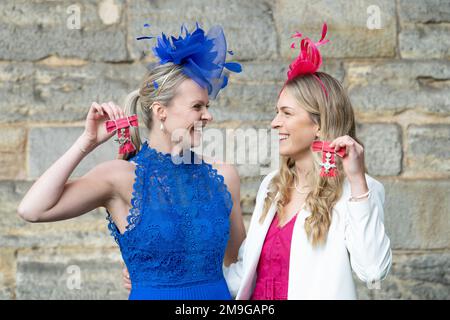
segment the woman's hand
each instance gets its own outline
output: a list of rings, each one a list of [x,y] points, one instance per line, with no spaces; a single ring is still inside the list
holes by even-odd
[[[115,131],[109,133],[106,131],[105,122],[108,120],[113,120],[125,117],[123,112],[120,107],[116,105],[112,102],[99,104],[93,102],[89,110],[86,120],[85,125],[85,129],[81,137],[80,137],[82,145],[81,148],[85,150],[92,150],[99,145],[103,143],[115,135]]]
[[[124,266],[122,271],[123,279],[123,284],[126,290],[127,289],[129,292],[131,289],[131,282],[128,271],[126,267],[127,266]]]
[[[336,152],[341,148],[346,148],[346,153],[342,159],[343,169],[349,181],[354,181],[362,178],[365,179],[364,152],[364,148],[358,143],[354,139],[347,135],[336,138],[330,143],[330,147],[334,147]]]

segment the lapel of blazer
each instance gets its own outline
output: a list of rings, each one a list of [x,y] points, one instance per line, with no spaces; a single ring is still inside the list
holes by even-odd
[[[253,236],[252,243],[254,244],[251,252],[249,252],[249,266],[252,266],[248,269],[251,270],[256,269],[264,242],[266,236],[274,217],[276,210],[276,205],[272,204],[262,224],[259,224],[258,228],[256,228]]]
[[[248,234],[247,238],[245,252],[246,250],[246,257],[244,257],[245,262],[245,269],[240,288],[237,295],[237,299],[249,299],[251,294],[250,290],[253,283],[254,278],[256,275],[256,270],[259,260],[262,248],[265,238],[274,216],[276,212],[276,205],[272,204],[267,214],[265,219],[261,225],[259,222],[259,218],[263,212],[259,212],[257,221],[254,221],[258,224],[254,228],[252,234]]]

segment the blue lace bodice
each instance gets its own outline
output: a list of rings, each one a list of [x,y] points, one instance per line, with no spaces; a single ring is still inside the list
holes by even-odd
[[[199,165],[194,163],[195,153],[191,154],[192,164],[175,164],[170,154],[164,154],[157,151],[144,142],[139,152],[128,161],[136,162],[135,177],[131,203],[132,207],[127,218],[128,224],[125,232],[121,235],[108,212],[109,228],[121,250],[122,256],[129,271],[133,289],[143,286],[166,288],[181,287],[223,279],[222,264],[229,234],[229,217],[232,206],[232,200],[221,175],[209,164],[201,160]]]

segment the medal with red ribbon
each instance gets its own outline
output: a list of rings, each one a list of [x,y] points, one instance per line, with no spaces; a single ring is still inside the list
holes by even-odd
[[[341,148],[336,153],[335,149],[330,147],[329,144],[332,142],[322,141],[314,141],[312,145],[312,152],[322,152],[322,156],[321,171],[320,176],[325,177],[333,177],[337,175],[337,169],[335,161],[335,156],[336,154],[343,158],[346,152],[345,148]]]
[[[120,146],[119,149],[119,154],[124,154],[132,152],[136,150],[136,149],[131,140],[129,128],[131,127],[138,127],[138,122],[137,115],[133,115],[131,116],[114,120],[108,120],[105,124],[107,132],[109,133],[117,130],[118,137],[114,141],[118,142]]]

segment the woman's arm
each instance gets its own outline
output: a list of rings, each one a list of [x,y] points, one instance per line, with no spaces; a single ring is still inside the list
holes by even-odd
[[[225,254],[224,261],[224,265],[227,266],[238,260],[238,251],[246,235],[240,203],[240,177],[235,167],[228,164],[216,164],[216,167],[219,173],[224,177],[224,181],[231,195],[233,203],[232,211],[230,217],[230,235]]]
[[[243,256],[245,245],[245,240],[246,234],[240,204],[240,179],[236,168],[228,164],[224,171],[225,182],[231,194],[233,202],[233,207],[230,219],[230,236],[225,255],[223,267],[223,272],[230,292],[232,297],[236,297],[243,275]]]
[[[244,275],[245,267],[246,269],[244,258],[247,243],[252,244],[247,241],[251,241],[253,231],[256,225],[259,224],[259,219],[261,211],[262,204],[267,193],[268,186],[270,182],[275,175],[279,171],[277,170],[268,174],[262,181],[257,193],[255,206],[251,218],[250,224],[248,228],[247,236],[242,242],[239,248],[238,253],[237,261],[227,266],[224,263],[223,268],[224,276],[231,294],[234,298],[236,297],[240,287]]]
[[[360,279],[368,284],[383,280],[386,276],[391,266],[392,255],[390,247],[390,241],[386,234],[384,226],[384,212],[383,208],[385,196],[384,189],[382,184],[366,175],[364,171],[364,148],[352,138],[348,136],[344,136],[336,138],[330,145],[337,150],[341,148],[346,148],[346,154],[342,159],[343,169],[349,182],[352,199],[347,201],[347,211],[345,233],[345,240],[347,249],[350,254],[350,260],[352,268]]]
[[[383,185],[374,179],[367,177],[369,179],[367,184],[370,191],[369,197],[361,201],[347,201],[347,214],[345,232],[345,241],[347,249],[350,254],[350,260],[352,268],[360,280],[372,285],[379,281],[382,281],[388,274],[392,261],[392,254],[390,246],[390,241],[385,231],[384,222],[384,212],[383,208],[385,195]]]
[[[78,180],[67,181],[71,174],[85,156],[99,145],[112,137],[115,133],[107,133],[104,124],[106,120],[120,118],[123,114],[120,108],[110,103],[99,105],[94,103],[89,110],[86,122],[86,127],[84,132],[62,157],[57,160],[33,185],[22,200],[18,208],[18,215],[29,222],[44,222],[68,219],[81,215],[105,204],[112,195],[113,190],[110,178],[112,162],[107,162],[97,166]]]

